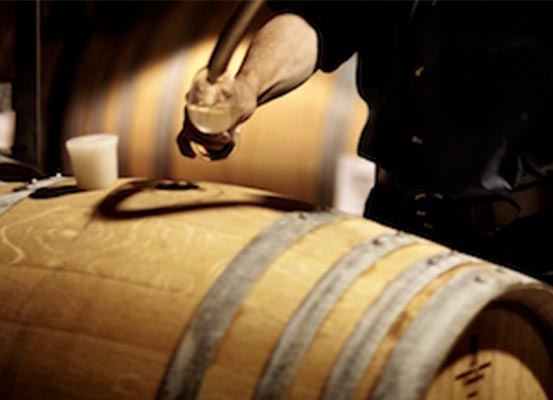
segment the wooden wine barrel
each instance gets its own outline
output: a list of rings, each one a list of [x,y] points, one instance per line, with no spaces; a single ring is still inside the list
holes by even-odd
[[[23,200],[0,217],[0,398],[5,399],[53,398],[60,399],[304,399],[545,399],[553,397],[553,363],[551,349],[553,334],[553,288],[528,277],[369,221],[332,211],[322,211],[257,190],[212,183],[187,184],[164,181],[122,181],[108,190],[78,192],[69,182],[38,192],[34,198]],[[0,185],[0,194],[10,191],[14,184]]]
[[[317,73],[310,81],[297,90],[260,108],[251,119],[243,126],[239,146],[228,160],[210,163],[187,159],[179,153],[175,140],[182,125],[186,94],[196,73],[207,64],[218,34],[232,9],[232,2],[166,2],[166,9],[160,15],[139,19],[130,31],[117,36],[100,32],[93,34],[84,48],[81,60],[77,67],[63,126],[63,139],[87,133],[110,132],[119,134],[121,169],[125,176],[175,177],[231,183],[266,189],[310,202],[331,204],[336,162],[341,152],[355,153],[356,143],[367,115],[367,109],[355,90],[355,61],[332,74]],[[246,50],[247,39],[238,49],[229,70],[236,71]],[[265,21],[268,11],[255,23],[259,25]],[[66,159],[66,171],[71,171]]]

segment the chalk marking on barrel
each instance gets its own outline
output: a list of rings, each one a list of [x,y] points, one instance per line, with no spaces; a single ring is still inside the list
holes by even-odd
[[[525,285],[536,281],[515,272],[499,274],[491,268],[482,266],[460,272],[443,285],[427,302],[407,328],[390,356],[378,382],[372,398],[376,400],[390,400],[394,399],[413,400],[422,398],[450,350],[458,339],[469,322],[487,305],[495,299],[511,290],[521,290]],[[424,368],[419,367],[424,360]],[[469,296],[461,296],[469,292]]]
[[[289,214],[263,231],[246,246],[229,264],[202,300],[191,319],[176,349],[159,391],[157,399],[194,399],[198,395],[203,377],[231,322],[240,307],[242,302],[259,277],[268,269],[272,262],[294,243],[306,234],[322,226],[350,216],[336,212],[316,212],[310,213],[296,212]]]
[[[455,380],[465,380],[465,381],[477,371],[478,370],[473,369],[469,369],[469,370],[463,372],[455,376]],[[489,364],[485,366],[487,367],[491,366],[491,363],[487,363]]]
[[[468,387],[471,392],[466,396],[469,398],[477,395],[480,387],[474,385],[485,379],[485,370],[492,366],[491,362],[484,363],[479,365],[478,356],[480,351],[479,342],[479,336],[475,334],[470,336],[470,362],[468,370],[455,376],[455,380],[461,382],[464,387]]]
[[[367,367],[374,355],[380,343],[387,333],[396,319],[403,311],[412,298],[434,279],[441,274],[460,265],[476,261],[476,259],[457,253],[448,252],[429,257],[416,262],[399,275],[367,310],[346,342],[332,370],[328,381],[323,392],[323,400],[348,399],[353,397]]]
[[[483,364],[478,367],[479,370],[482,370],[486,368],[491,367],[492,363],[490,362],[488,362]]]
[[[363,273],[369,269],[381,258],[400,248],[420,242],[416,237],[410,235],[386,233],[362,243],[351,250],[339,259],[314,286],[293,315],[282,334],[256,389],[255,400],[282,399],[289,389],[305,354],[318,330],[336,303],[351,284]]]

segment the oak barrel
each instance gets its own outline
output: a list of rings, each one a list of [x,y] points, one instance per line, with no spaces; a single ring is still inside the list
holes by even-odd
[[[158,15],[140,19],[127,31],[118,36],[108,35],[103,31],[93,32],[83,47],[68,97],[68,108],[64,110],[63,139],[88,133],[111,132],[119,134],[121,168],[124,176],[173,177],[230,183],[255,187],[282,193],[287,196],[311,202],[331,204],[337,160],[341,152],[355,154],[358,137],[366,120],[367,108],[355,90],[355,61],[332,74],[318,73],[301,88],[260,108],[242,128],[239,146],[227,161],[210,163],[190,160],[181,156],[174,142],[182,126],[185,95],[191,86],[194,75],[207,64],[221,28],[233,6],[232,2],[171,2],[160,8]],[[236,72],[246,51],[249,38],[238,48],[229,69]],[[260,14],[258,26],[268,18],[267,12]]]
[[[22,201],[0,216],[0,398],[5,399],[275,399],[279,398],[302,399],[544,399],[553,397],[553,366],[551,348],[553,336],[553,289],[533,279],[367,220],[332,211],[324,211],[262,191],[221,184],[162,181],[125,180],[106,190],[77,191],[70,180]],[[3,184],[0,194],[9,192],[16,184]]]

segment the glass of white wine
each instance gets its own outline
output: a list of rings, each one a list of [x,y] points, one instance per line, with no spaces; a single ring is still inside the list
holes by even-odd
[[[240,111],[237,100],[237,92],[234,78],[226,74],[220,75],[215,83],[210,83],[207,78],[208,76],[208,68],[203,68],[196,75],[194,79],[192,89],[187,97],[187,113],[193,125],[201,132],[205,134],[219,134],[223,132],[228,132],[234,136],[234,130],[230,129],[235,126],[240,116]],[[190,144],[196,154],[205,159],[210,160],[214,159],[208,150],[200,144],[193,142]],[[231,151],[235,144],[229,144],[226,155]],[[225,154],[223,150],[217,154]],[[238,139],[233,137],[234,140]]]

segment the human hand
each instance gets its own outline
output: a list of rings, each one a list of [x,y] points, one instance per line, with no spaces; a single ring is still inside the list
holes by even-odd
[[[177,141],[181,154],[190,158],[195,158],[198,154],[212,160],[217,160],[226,158],[231,153],[235,146],[235,137],[238,132],[238,126],[231,129],[217,134],[207,134],[200,132],[191,122],[186,108],[185,111],[185,116],[182,130],[178,133]]]
[[[190,91],[187,95],[187,105],[185,109],[185,120],[181,131],[178,136],[177,140],[181,153],[186,156],[192,158],[199,154],[213,160],[226,158],[231,152],[235,146],[236,135],[239,130],[239,125],[249,118],[253,113],[257,105],[257,93],[249,83],[243,78],[238,76],[235,80],[227,76],[220,77],[213,84],[208,81],[206,70],[202,70],[198,74]]]

